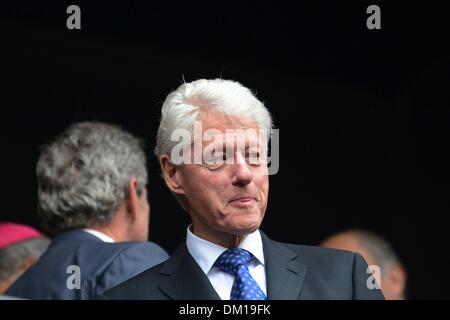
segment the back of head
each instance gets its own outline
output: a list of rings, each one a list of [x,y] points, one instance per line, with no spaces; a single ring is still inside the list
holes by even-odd
[[[387,299],[404,299],[406,283],[406,271],[403,266],[393,248],[387,241],[375,233],[368,231],[355,229],[342,232],[331,236],[324,240],[321,245],[325,247],[353,251],[361,254],[369,265],[375,265],[379,267],[381,277],[382,291]]]
[[[373,263],[380,266],[381,270],[386,270],[394,263],[398,261],[398,258],[391,245],[384,239],[372,232],[364,230],[350,230],[339,233],[330,237],[323,242],[323,246],[353,251],[360,253],[365,258],[368,263]]]
[[[136,178],[138,182],[138,193],[142,192],[147,183],[146,159],[142,142],[131,134],[116,126],[97,122],[83,122],[71,125],[51,142],[42,149],[37,165],[38,195],[38,213],[44,228],[48,233],[53,235],[66,230],[106,224],[111,220],[119,203],[125,198],[128,191],[128,184],[131,178]]]
[[[380,268],[386,270],[391,267],[391,265],[399,261],[398,257],[391,245],[384,239],[376,234],[368,231],[359,230],[357,231],[353,231],[355,236],[359,242],[361,246],[367,250],[371,255]]]

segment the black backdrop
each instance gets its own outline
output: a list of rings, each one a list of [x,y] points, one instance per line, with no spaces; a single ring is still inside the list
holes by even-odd
[[[382,30],[366,29],[366,8],[371,2],[350,3],[317,1],[288,3],[240,2],[153,2],[123,1],[117,4],[107,1],[33,1],[3,0],[0,6],[1,57],[0,68],[2,163],[1,220],[11,220],[35,225],[36,183],[34,168],[40,146],[73,121],[100,120],[118,124],[147,140],[149,159],[149,196],[152,210],[150,238],[172,252],[183,237],[188,220],[161,181],[157,162],[152,153],[161,105],[167,93],[186,80],[222,77],[236,80],[253,89],[269,108],[280,131],[280,172],[270,178],[269,206],[262,228],[270,237],[280,241],[315,244],[331,233],[350,227],[360,227],[378,232],[394,245],[409,272],[408,295],[412,298],[450,298],[448,277],[445,272],[450,261],[448,252],[449,236],[449,112],[450,72],[448,19],[443,6],[423,1],[414,4],[374,2],[381,7]],[[77,3],[81,8],[81,30],[70,31],[66,27],[66,7]]]

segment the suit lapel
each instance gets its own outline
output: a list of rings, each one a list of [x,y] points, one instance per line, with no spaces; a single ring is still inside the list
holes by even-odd
[[[157,287],[166,295],[170,298],[176,300],[220,300],[220,298],[211,284],[208,278],[187,250],[185,243],[185,240],[183,242],[169,259],[164,264],[160,271],[160,280]]]
[[[187,250],[184,240],[173,255],[165,262],[160,271],[160,279],[158,283],[158,288],[167,296],[171,299],[178,300],[221,300],[207,277]],[[268,299],[273,300],[290,299],[298,299],[302,289],[307,268],[306,265],[299,262],[297,254],[281,244],[270,240],[265,234],[261,232],[265,261]]]
[[[297,254],[281,244],[270,240],[266,235],[261,232],[263,243],[263,248],[265,259],[267,285],[268,299],[273,300],[287,299],[286,300],[298,299],[303,285],[307,268],[306,265],[300,263]]]

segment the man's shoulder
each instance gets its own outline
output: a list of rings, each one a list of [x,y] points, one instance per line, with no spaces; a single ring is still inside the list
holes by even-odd
[[[339,260],[350,260],[354,259],[355,253],[350,251],[335,249],[325,248],[317,246],[309,245],[295,244],[289,243],[275,242],[280,245],[284,246],[294,252],[301,256],[301,258],[318,262],[322,261]]]
[[[80,241],[75,240],[59,242],[51,245],[41,260],[43,264],[53,264],[54,259],[60,260],[66,260],[70,261],[75,260],[84,265],[96,265],[96,266],[112,264],[118,260],[125,262],[133,260],[135,264],[138,261],[156,261],[152,265],[167,259],[168,256],[165,250],[158,245],[152,242],[142,241],[133,241],[110,243],[99,241]]]
[[[106,243],[102,243],[102,248],[110,253],[123,254],[135,255],[141,257],[162,257],[166,259],[168,256],[167,252],[160,246],[154,242],[144,241],[126,241],[128,242]]]
[[[118,284],[131,278],[145,270],[167,259],[168,255],[160,246],[151,242],[134,242],[106,243],[101,241],[79,240],[67,240],[51,244],[46,253],[28,271],[24,273],[12,287],[11,292],[18,296],[34,299],[88,299],[97,294],[102,293]],[[82,290],[67,290],[66,285],[69,268],[74,265],[79,267],[81,274]],[[39,287],[41,290],[31,290],[30,287]]]
[[[160,247],[154,243],[148,242],[131,242],[129,243],[125,243],[119,248],[121,249],[108,266],[102,274],[97,277],[97,294],[102,293],[138,275],[152,267],[159,264],[168,259],[168,253]]]
[[[383,296],[379,290],[373,290],[367,286],[367,282],[371,275],[364,260],[360,254],[348,251],[342,250],[324,248],[316,246],[301,245],[282,243],[276,243],[290,251],[294,260],[305,266],[306,274],[304,285],[302,291],[301,299],[362,299],[366,300],[377,299],[383,299]]]
[[[336,275],[345,273],[346,274],[353,272],[354,265],[357,254],[353,252],[349,251],[334,249],[324,248],[316,246],[286,243],[272,241],[274,243],[287,249],[296,254],[296,260],[307,267],[309,273],[321,273],[321,274],[329,272]]]
[[[152,299],[167,299],[157,287],[157,286],[162,276],[161,271],[165,263],[162,262],[142,272],[122,283],[110,289],[103,294],[95,298],[98,299],[103,299],[120,300],[124,299],[129,300]]]
[[[139,273],[167,260],[169,256],[166,251],[156,244],[152,242],[124,242],[122,243],[110,243],[105,246],[106,251],[106,255],[108,255],[108,251],[111,258],[108,269],[118,268],[117,272],[114,273],[120,272],[124,265],[128,265],[133,269],[137,269],[133,276],[137,274],[136,272],[139,271]]]

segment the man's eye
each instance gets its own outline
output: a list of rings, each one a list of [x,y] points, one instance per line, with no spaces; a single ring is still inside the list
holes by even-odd
[[[260,164],[261,160],[260,153],[258,152],[250,152],[246,155],[247,161],[251,164]]]
[[[247,153],[247,157],[251,157],[258,158],[260,157],[260,153],[256,151],[255,152],[251,152]]]
[[[205,162],[210,163],[218,162],[222,162],[226,160],[226,156],[221,154],[217,155],[205,157]]]
[[[215,153],[217,154],[205,156],[204,158],[203,165],[209,169],[212,170],[218,169],[224,165],[226,161],[226,157],[225,155],[220,153],[221,154]]]

